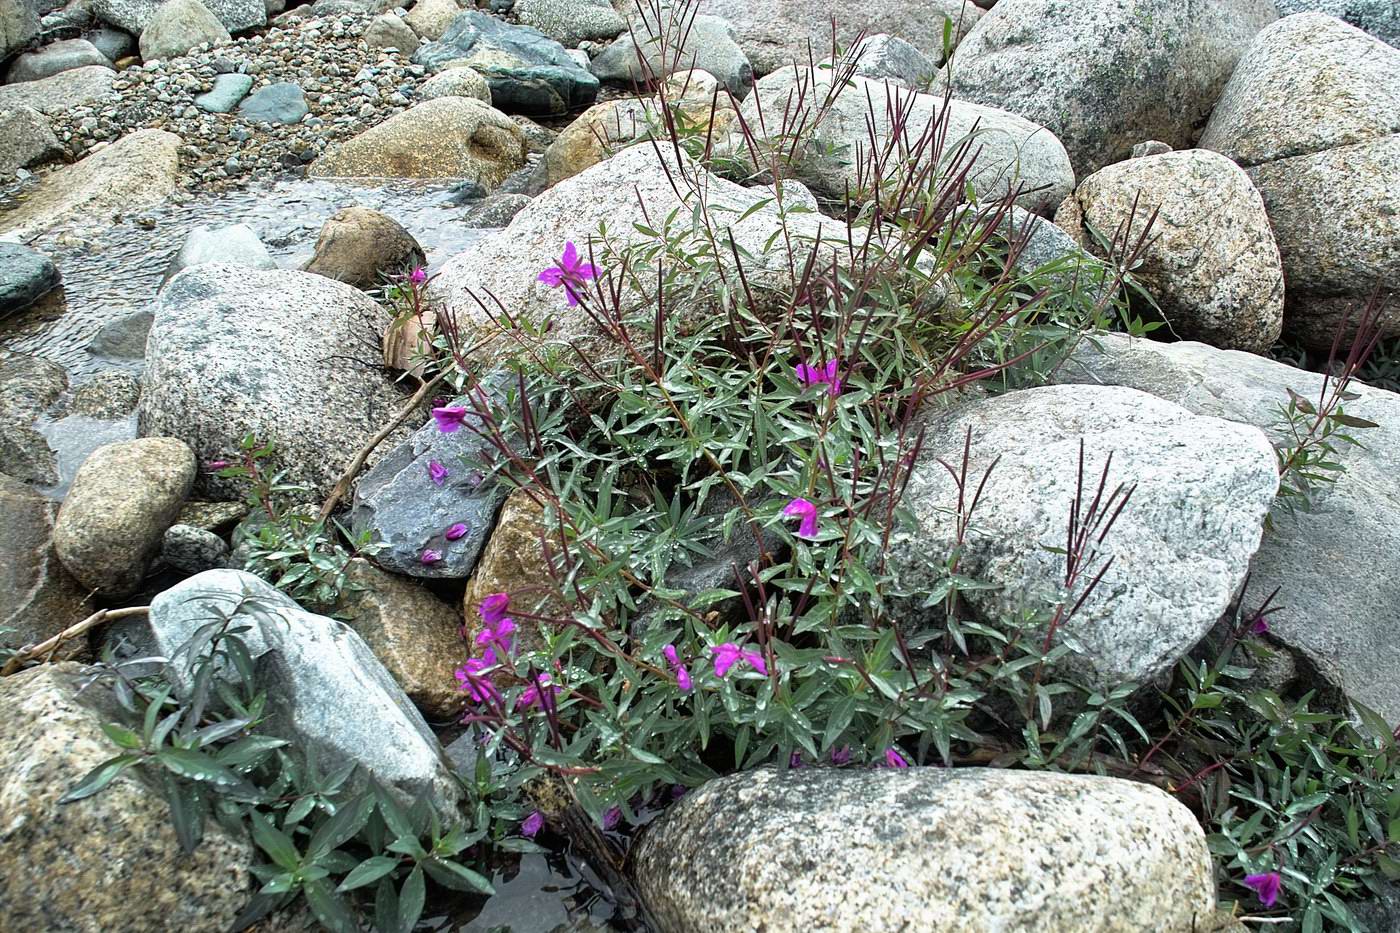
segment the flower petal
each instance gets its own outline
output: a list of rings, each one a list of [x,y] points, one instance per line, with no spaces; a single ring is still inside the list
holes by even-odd
[[[740,656],[740,650],[735,643],[729,642],[711,648],[714,655],[714,671],[717,677],[723,678],[738,660]]]
[[[565,274],[565,270],[557,267],[550,267],[540,272],[538,276],[538,280],[551,287],[557,287],[563,282]]]
[[[579,260],[578,251],[573,241],[567,241],[560,264],[560,266],[565,272],[572,273],[577,271],[579,264]]]
[[[460,539],[468,534],[469,526],[465,523],[459,522],[453,524],[445,531],[444,536],[448,541],[455,541]]]
[[[498,592],[486,596],[479,605],[478,612],[482,620],[489,625],[493,625],[501,620],[506,612],[510,602],[509,595],[504,592]]]
[[[534,810],[521,824],[520,830],[522,835],[528,838],[534,838],[544,826],[544,818],[540,811]]]

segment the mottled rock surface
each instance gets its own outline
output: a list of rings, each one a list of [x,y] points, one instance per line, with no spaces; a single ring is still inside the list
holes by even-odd
[[[1392,0],[1276,0],[1280,16],[1306,12],[1324,13],[1341,19],[1367,32],[1394,47],[1400,47],[1400,6]]]
[[[553,577],[540,544],[541,535],[546,533],[542,524],[543,508],[524,490],[516,490],[506,497],[494,530],[484,548],[464,593],[462,606],[468,645],[474,645],[474,639],[481,628],[480,603],[488,596],[503,592],[510,596],[510,609],[530,614],[557,617],[571,614],[571,608],[560,599],[552,584]],[[545,646],[533,620],[517,619],[517,637],[523,650],[538,650]]]
[[[100,726],[118,719],[114,700],[100,686],[79,691],[90,678],[79,664],[44,665],[0,681],[0,803],[0,903],[9,929],[103,933],[151,930],[223,930],[229,928],[255,885],[250,869],[255,860],[250,841],[232,837],[213,820],[206,825],[202,844],[190,855],[180,849],[165,798],[133,769],[121,774],[102,792],[73,804],[58,801],[85,773],[117,753]]]
[[[488,105],[492,104],[490,87],[485,78],[472,68],[464,66],[445,69],[427,80],[419,89],[418,98],[425,100],[452,96],[473,98]]]
[[[1146,681],[1171,668],[1220,618],[1244,581],[1278,485],[1274,450],[1259,429],[1193,413],[1133,389],[1055,385],[972,401],[934,419],[904,499],[918,526],[897,548],[893,566],[918,590],[927,575],[929,587],[956,539],[954,510],[959,499],[953,478],[937,459],[960,463],[966,432],[972,430],[968,475],[980,479],[996,457],[962,552],[960,572],[1002,588],[964,594],[974,610],[991,619],[1023,609],[1046,610],[1063,599],[1064,557],[1050,549],[1063,546],[1073,499],[1082,440],[1087,504],[1111,454],[1108,491],[1122,484],[1136,488],[1091,562],[1096,570],[1113,558],[1101,582],[1060,634],[1077,650],[1066,665],[1096,686]],[[1077,601],[1084,584],[1070,596]]]
[[[1122,779],[979,768],[759,770],[721,778],[687,794],[646,830],[630,859],[641,896],[667,933],[714,933],[755,930],[795,933],[821,929],[979,933],[1031,929],[1045,933],[1194,933],[1216,908],[1211,862],[1202,831],[1189,810],[1158,789]]]
[[[21,49],[39,33],[39,18],[29,4],[18,0],[5,0],[0,6],[0,59],[6,58]]]
[[[634,22],[630,33],[620,36],[592,61],[589,69],[601,81],[635,86],[653,78],[664,77],[678,71],[702,70],[713,75],[737,98],[744,98],[754,86],[754,71],[738,43],[733,27],[724,19],[702,14],[687,18],[683,44],[678,49],[673,47],[675,40],[665,41],[667,18],[658,21],[651,15],[643,15]]]
[[[163,535],[160,556],[161,563],[187,574],[196,574],[208,570],[222,568],[230,555],[227,543],[213,532],[186,524],[176,524],[170,526]]]
[[[457,0],[417,0],[404,19],[420,38],[427,41],[434,41],[440,38],[450,25],[452,21],[463,9]]]
[[[0,319],[33,303],[60,284],[59,271],[51,259],[34,249],[15,243],[0,242]]]
[[[574,48],[584,41],[604,41],[613,39],[626,29],[625,21],[607,0],[517,0],[512,10],[522,24],[533,27],[567,47]]]
[[[163,0],[93,0],[92,9],[97,18],[133,35],[139,35],[149,24],[163,4]],[[265,25],[267,18],[264,0],[204,0],[204,4],[208,9],[229,32],[237,32]]]
[[[372,209],[357,206],[343,209],[327,220],[318,237],[313,256],[304,270],[363,289],[382,287],[391,275],[401,275],[426,263],[422,249],[412,235],[393,218]]]
[[[194,482],[196,471],[195,455],[183,441],[165,437],[148,437],[105,445],[94,451],[80,467],[54,525],[54,548],[73,577],[108,599],[128,596],[140,586],[147,564],[159,552],[162,536],[175,519]]]
[[[142,58],[147,61],[177,57],[204,43],[217,45],[228,42],[231,38],[228,30],[200,0],[165,0],[156,10],[140,34],[139,45]]]
[[[67,374],[61,367],[40,358],[17,354],[0,359],[0,472],[26,483],[45,486],[58,482],[56,457],[43,436],[33,426],[34,422],[52,406],[68,386]]]
[[[420,45],[419,37],[404,19],[393,13],[384,13],[372,20],[364,35],[365,42],[372,49],[394,49],[405,55],[411,55]]]
[[[58,559],[52,547],[52,528],[58,505],[20,482],[0,472],[0,629],[10,629],[0,639],[12,646],[39,643],[85,618],[94,608],[84,588],[73,579]],[[82,653],[85,646],[81,639],[61,645],[56,657],[60,660]]]
[[[1056,221],[1084,248],[1103,254],[1088,230],[1117,231],[1132,219],[1129,242],[1141,235],[1155,211],[1150,241],[1133,273],[1155,298],[1174,334],[1228,348],[1264,353],[1277,341],[1283,323],[1284,281],[1279,251],[1261,197],[1243,170],[1226,158],[1205,150],[1189,150],[1132,159],[1105,167],[1084,180],[1056,213]]]
[[[18,56],[8,69],[6,79],[10,82],[32,81],[48,77],[73,68],[94,65],[110,67],[111,63],[91,42],[80,38],[59,40],[34,51]]]
[[[79,106],[90,106],[116,99],[113,86],[117,76],[110,66],[90,65],[61,72],[47,78],[0,86],[0,108],[25,106],[51,117],[63,115],[69,109]]]
[[[0,107],[0,173],[8,173],[57,156],[62,150],[58,140],[46,118],[38,111],[28,106],[14,104]]]

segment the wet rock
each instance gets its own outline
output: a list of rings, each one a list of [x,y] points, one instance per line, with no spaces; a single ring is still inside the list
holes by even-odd
[[[450,25],[452,20],[463,10],[457,0],[417,0],[404,19],[417,35],[425,41],[434,41],[439,39]]]
[[[133,35],[140,35],[147,27],[166,0],[92,0],[92,9],[96,16],[103,21]],[[267,21],[264,0],[207,0],[203,4],[229,33],[233,33],[265,25]]]
[[[372,20],[364,34],[365,43],[372,49],[393,49],[410,56],[420,45],[420,39],[411,27],[400,17],[392,13],[384,13]]]
[[[1340,19],[1367,32],[1393,47],[1400,47],[1400,7],[1391,0],[1276,0],[1280,16],[1309,12],[1323,13]]]
[[[61,116],[74,107],[96,105],[113,100],[116,96],[112,89],[117,76],[110,66],[89,65],[60,72],[47,78],[0,86],[0,110],[19,106],[28,107],[50,117]]]
[[[497,448],[466,427],[451,433],[441,432],[433,420],[416,431],[410,440],[396,447],[361,478],[355,493],[350,525],[357,536],[366,533],[382,548],[373,555],[373,561],[388,570],[414,577],[463,579],[471,573],[507,491],[491,477],[484,477],[480,461]],[[429,464],[435,462],[449,471],[441,486],[430,477]],[[466,526],[461,536],[448,541],[446,532],[458,524]],[[460,399],[453,404],[468,405],[470,400]],[[480,425],[478,419],[469,415],[469,422]]]
[[[644,832],[631,859],[640,894],[664,929],[676,933],[748,930],[758,916],[769,933],[830,929],[961,931],[1036,930],[1045,933],[1106,933],[1123,930],[1193,933],[1216,908],[1211,860],[1201,828],[1188,809],[1155,787],[1115,778],[992,769],[991,768],[756,770],[715,780],[687,794]]]
[[[1215,150],[1247,167],[1273,161],[1381,139],[1400,133],[1400,52],[1354,27],[1319,12],[1286,17],[1259,32],[1228,83],[1201,137],[1201,147]]]
[[[849,48],[859,34],[889,33],[910,42],[923,54],[939,62],[943,61],[943,36],[946,23],[953,23],[952,38],[956,46],[982,15],[977,8],[960,0],[701,0],[699,12],[719,16],[735,26],[739,44],[758,75],[764,75],[784,67],[821,60],[831,55],[833,16],[837,27],[836,39],[842,48]]]
[[[43,487],[55,486],[59,481],[57,456],[41,433],[26,424],[7,421],[0,422],[0,471],[25,483]]]
[[[195,227],[187,235],[184,242],[167,267],[163,281],[169,281],[175,274],[188,267],[204,263],[217,262],[261,270],[273,270],[279,267],[251,227],[240,223],[217,228],[205,225]]]
[[[40,186],[15,210],[0,215],[0,233],[27,237],[62,223],[81,218],[98,219],[115,212],[127,213],[154,206],[175,190],[178,178],[180,138],[162,130],[148,129],[135,132],[73,165],[62,168],[45,177]],[[78,69],[45,80],[54,81],[86,69]]]
[[[1400,682],[1392,675],[1400,666],[1400,629],[1396,625],[1400,594],[1400,395],[1352,383],[1360,398],[1344,403],[1346,413],[1378,423],[1378,428],[1353,432],[1363,446],[1342,448],[1339,459],[1345,470],[1336,483],[1318,484],[1312,511],[1275,515],[1254,559],[1246,604],[1253,609],[1277,586],[1279,612],[1269,617],[1270,637],[1305,655],[1324,676],[1348,695],[1374,708],[1392,724],[1400,723]],[[1137,388],[1201,414],[1256,426],[1278,444],[1290,443],[1278,410],[1289,389],[1316,401],[1323,377],[1257,356],[1190,343],[1163,344],[1106,334],[1085,343],[1059,372],[1062,380]]]
[[[39,18],[29,4],[20,0],[4,0],[0,5],[0,61],[25,47],[39,33]]]
[[[1088,498],[1111,454],[1107,490],[1123,484],[1135,489],[1092,561],[1096,569],[1111,557],[1112,565],[1072,619],[1074,654],[1065,661],[1067,668],[1096,687],[1145,682],[1172,668],[1222,616],[1244,580],[1279,483],[1274,449],[1258,429],[1193,413],[1140,392],[1114,387],[1052,386],[973,401],[935,419],[904,499],[918,526],[895,550],[894,566],[916,590],[935,574],[928,556],[948,554],[954,545],[957,495],[951,474],[936,461],[959,462],[967,430],[972,429],[968,476],[981,477],[996,457],[975,517],[978,534],[964,545],[960,572],[1001,588],[967,595],[969,606],[988,619],[1012,615],[1022,607],[1051,609],[1063,599],[1064,557],[1050,549],[1062,546],[1074,496],[1081,441]]]
[[[177,523],[170,526],[163,535],[160,553],[161,563],[185,573],[193,575],[209,570],[223,568],[229,556],[229,548],[226,542],[213,532],[190,525]]]
[[[251,602],[260,610],[246,618],[252,628],[241,636],[256,662],[259,686],[267,692],[269,713],[265,731],[295,740],[296,746],[316,755],[320,767],[328,770],[353,761],[407,801],[426,796],[441,816],[455,823],[462,792],[432,732],[407,697],[357,632],[337,621],[305,611],[284,594],[253,575],[233,570],[211,570],[190,578],[154,597],[148,622],[158,651],[170,656],[217,612],[227,613],[238,601]]]
[[[0,472],[22,482],[39,486],[50,486],[58,482],[57,459],[43,436],[30,425],[54,404],[67,386],[67,373],[57,365],[35,357],[14,355],[0,361]]]
[[[445,97],[422,102],[328,151],[313,163],[309,172],[316,177],[443,178],[469,178],[491,191],[525,162],[526,150],[523,133],[505,114],[469,97]]]
[[[896,83],[909,88],[921,89],[927,86],[937,72],[937,65],[910,43],[899,37],[885,34],[878,34],[867,37],[852,49],[848,56],[856,62],[855,73],[865,78]]]
[[[1196,127],[1205,119],[1255,33],[1278,17],[1272,0],[1222,0],[1201,4],[1183,4],[1175,0],[1145,0],[1133,4],[1113,0],[1002,0],[977,23],[960,44],[950,71],[954,98],[1001,108],[1043,125],[1062,140],[1080,177],[1127,156],[1133,144],[1145,138],[1157,138],[1179,149],[1190,146]]]
[[[0,642],[15,647],[42,642],[89,615],[95,608],[86,591],[65,569],[52,548],[52,531],[57,505],[17,479],[0,472],[0,631]],[[86,645],[82,638],[63,643],[56,654],[59,661],[85,652]]]
[[[49,123],[41,113],[27,106],[15,105],[0,109],[0,174],[8,173],[57,157],[63,150]]]
[[[670,75],[674,71],[697,69],[710,73],[737,98],[744,98],[753,89],[754,71],[737,41],[733,27],[725,20],[710,15],[696,15],[686,20],[685,42],[679,49],[667,47],[659,37],[664,36],[667,19],[644,15],[633,25],[631,33],[619,37],[592,61],[589,69],[600,81],[625,84],[629,86],[643,85],[649,80]]]
[[[167,284],[155,305],[139,412],[139,434],[179,437],[190,443],[200,462],[227,458],[247,433],[273,445],[279,464],[289,470],[284,481],[309,487],[311,496],[324,497],[358,449],[396,414],[405,397],[374,362],[385,321],[382,310],[359,291],[324,277],[292,270],[260,271],[215,262],[186,269]],[[202,475],[200,491],[207,496],[235,498],[244,494],[240,482]],[[405,432],[390,436],[390,445]]]
[[[577,63],[559,43],[530,27],[510,25],[484,12],[469,9],[459,14],[439,40],[422,46],[413,56],[413,61],[437,72],[454,60],[473,67],[487,78],[491,88],[493,105],[508,113],[557,114],[588,106],[597,95],[599,84],[595,77]]]
[[[488,596],[498,593],[507,593],[512,611],[558,618],[572,616],[572,610],[558,595],[552,583],[552,575],[541,547],[541,538],[550,539],[543,523],[543,506],[523,490],[515,490],[506,498],[497,521],[465,590],[462,606],[467,646],[473,646],[481,625],[479,610],[482,601]],[[517,636],[522,650],[538,650],[544,648],[544,642],[534,621],[521,618],[517,620]]]
[[[253,84],[253,78],[249,75],[238,73],[217,74],[210,90],[194,99],[195,106],[207,112],[216,113],[229,113],[247,96]]]
[[[263,87],[243,100],[238,108],[239,115],[250,122],[263,123],[296,124],[310,111],[303,90],[297,83],[283,82]]]
[[[125,771],[100,793],[72,804],[58,802],[77,780],[116,753],[101,725],[118,720],[117,703],[103,687],[88,687],[89,669],[70,663],[43,666],[0,680],[0,702],[7,714],[0,718],[0,902],[6,903],[6,922],[15,929],[78,931],[82,933],[123,930],[220,930],[230,928],[255,883],[250,870],[255,861],[250,841],[230,835],[213,819],[206,824],[202,843],[192,854],[181,851],[165,797],[134,769]]]
[[[134,593],[141,583],[148,563],[158,554],[164,532],[174,521],[195,480],[196,467],[193,453],[184,442],[171,438],[149,437],[100,446],[81,466],[54,524],[54,547],[62,563],[76,579],[105,598],[118,599]]]
[[[465,703],[453,671],[468,654],[458,631],[463,620],[455,609],[418,584],[380,570],[363,559],[355,559],[347,569],[346,584],[334,614],[355,630],[404,691],[426,716],[443,721],[459,717]]]
[[[1150,240],[1134,273],[1155,299],[1174,334],[1225,348],[1264,353],[1277,341],[1283,322],[1284,280],[1279,252],[1261,197],[1243,170],[1226,158],[1206,150],[1189,150],[1133,159],[1107,166],[1085,179],[1056,212],[1056,221],[1083,247],[1101,253],[1089,230],[1115,231],[1132,221],[1130,240],[1140,235],[1155,210]]]
[[[58,286],[61,280],[57,267],[47,256],[31,248],[14,243],[0,242],[0,318],[28,306]]]
[[[448,68],[429,78],[419,89],[418,98],[425,100],[455,96],[477,99],[488,105],[491,105],[491,94],[489,85],[484,77],[470,67],[462,66]]]
[[[113,360],[138,360],[144,357],[147,338],[153,318],[150,311],[138,311],[116,319],[102,326],[86,348],[92,355]]]
[[[460,220],[466,227],[487,228],[505,227],[516,214],[529,205],[532,199],[528,196],[520,194],[495,194],[483,200],[466,211]]]
[[[320,232],[312,258],[304,270],[364,289],[381,287],[390,276],[402,274],[426,263],[423,251],[413,236],[396,221],[384,214],[364,207],[351,207],[339,211],[328,220]]]
[[[115,420],[127,417],[134,413],[139,402],[140,392],[140,381],[135,377],[125,372],[104,372],[94,377],[77,388],[68,406],[67,414],[87,417],[99,420]]]
[[[849,189],[859,199],[865,179],[851,152],[868,147],[872,124],[882,147],[898,132],[891,112],[908,113],[908,127],[924,127],[943,109],[943,95],[915,93],[898,86],[856,77],[836,94],[819,121],[816,110],[831,89],[832,72],[820,69],[811,79],[803,107],[796,105],[798,85],[808,85],[808,69],[784,68],[763,78],[742,110],[743,118],[761,139],[781,134],[780,121],[759,118],[759,114],[794,112],[793,121],[802,122],[804,110],[810,128],[795,147],[790,166],[791,174],[818,194],[842,200]],[[1075,178],[1065,146],[1045,127],[1006,111],[954,98],[947,107],[947,138],[951,147],[977,129],[978,154],[968,181],[990,198],[1018,184],[1029,191],[1016,200],[1025,209],[1048,215],[1073,188]],[[734,155],[751,159],[742,140],[733,142]]]
[[[532,27],[569,48],[574,48],[584,41],[604,41],[613,39],[626,30],[626,23],[607,0],[517,0],[512,11],[522,24]]]
[[[112,63],[89,41],[80,38],[61,40],[17,57],[8,70],[6,80],[11,83],[43,79],[67,70],[85,66],[98,65],[110,68]]]

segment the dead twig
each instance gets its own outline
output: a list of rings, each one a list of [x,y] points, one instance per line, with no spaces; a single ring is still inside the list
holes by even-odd
[[[52,653],[64,642],[83,634],[107,621],[146,614],[150,611],[148,606],[100,610],[78,623],[65,629],[52,637],[36,645],[25,647],[15,654],[0,670],[0,676],[8,676],[18,671],[24,664]]]

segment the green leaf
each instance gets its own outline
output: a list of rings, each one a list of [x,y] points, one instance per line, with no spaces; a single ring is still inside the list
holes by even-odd
[[[338,848],[359,833],[364,826],[374,806],[375,800],[371,792],[364,792],[351,801],[343,803],[335,814],[324,820],[314,833],[308,846],[307,853],[309,859],[316,860],[332,850]]]
[[[137,749],[141,747],[141,739],[134,731],[114,723],[104,723],[101,727],[104,733],[117,745],[126,749]]]
[[[330,888],[325,881],[310,881],[303,885],[303,891],[307,901],[318,921],[335,933],[357,933],[358,927],[348,907]]]
[[[399,859],[387,856],[374,856],[362,862],[346,876],[339,886],[337,890],[342,892],[352,890],[375,882],[389,874],[401,864]]]
[[[109,785],[121,772],[141,760],[140,756],[130,755],[121,755],[103,762],[90,771],[82,780],[58,800],[59,804],[67,804],[87,798],[99,792]]]
[[[188,779],[225,787],[238,785],[244,782],[240,776],[217,762],[214,758],[192,749],[168,748],[157,753],[155,759],[173,773]]]
[[[422,914],[426,899],[426,890],[424,874],[421,867],[415,867],[403,884],[399,892],[399,906],[398,915],[399,929],[406,932],[413,930]]]
[[[268,818],[260,812],[253,811],[249,814],[253,839],[278,866],[288,871],[296,871],[300,866],[301,860],[300,855],[292,839],[272,825]]]
[[[472,891],[488,896],[495,893],[495,889],[485,877],[457,862],[445,859],[433,858],[424,861],[420,864],[438,883],[457,890]]]

